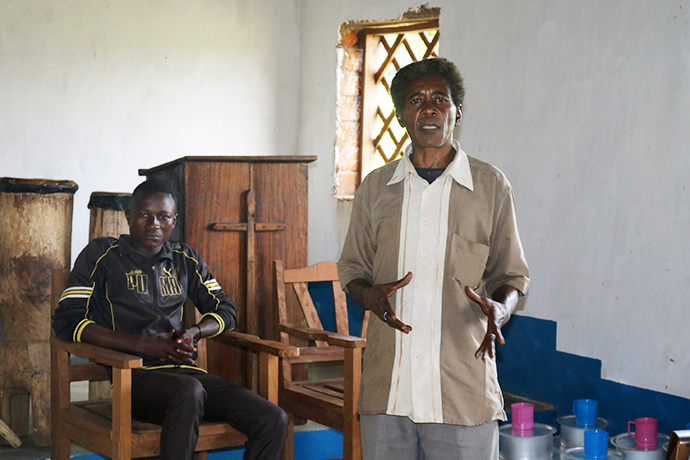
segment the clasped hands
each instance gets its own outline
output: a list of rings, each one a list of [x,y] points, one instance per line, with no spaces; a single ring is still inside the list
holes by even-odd
[[[475,354],[475,358],[481,358],[485,362],[488,357],[495,358],[495,341],[498,340],[499,344],[506,344],[500,328],[507,322],[511,314],[510,310],[505,304],[479,295],[471,287],[465,286],[465,292],[469,299],[479,305],[487,318],[487,331],[483,340]],[[405,324],[397,318],[388,299],[394,295],[396,291],[408,285],[412,279],[412,272],[408,272],[404,278],[394,282],[374,285],[363,292],[364,307],[370,310],[380,319],[391,327],[406,333],[412,332],[411,326]]]
[[[196,328],[189,328],[179,332],[174,330],[171,332],[154,334],[140,338],[140,347],[142,354],[159,360],[163,362],[169,362],[176,364],[197,365],[192,357],[197,350],[194,343]]]

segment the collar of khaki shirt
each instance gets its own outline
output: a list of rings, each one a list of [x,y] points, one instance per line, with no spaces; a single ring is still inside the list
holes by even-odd
[[[469,160],[467,154],[461,149],[457,140],[453,139],[452,145],[456,152],[455,157],[444,171],[443,175],[449,174],[459,184],[465,187],[471,191],[474,191],[473,186],[473,181],[469,164]],[[400,181],[409,174],[418,176],[415,168],[410,159],[412,151],[412,145],[408,145],[401,160],[400,160],[392,177],[386,185],[391,185]]]

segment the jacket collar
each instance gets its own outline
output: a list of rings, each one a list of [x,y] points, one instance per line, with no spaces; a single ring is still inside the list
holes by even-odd
[[[118,249],[120,255],[129,255],[136,254],[143,257],[143,255],[137,249],[132,246],[131,241],[131,236],[123,234],[119,238],[119,244]],[[166,241],[163,245],[158,255],[157,260],[164,259],[172,259],[172,246],[170,241]]]

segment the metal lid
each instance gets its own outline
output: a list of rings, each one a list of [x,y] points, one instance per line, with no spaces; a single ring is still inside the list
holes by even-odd
[[[657,448],[653,449],[637,449],[635,439],[626,433],[623,433],[618,435],[611,438],[611,442],[613,446],[620,450],[632,450],[647,451],[658,450],[663,449],[665,445],[669,443],[669,436],[658,432],[658,439]]]
[[[574,447],[566,450],[561,453],[561,458],[577,460],[583,459],[590,460],[595,460],[590,457],[585,456],[585,447]],[[595,459],[598,460],[621,460],[625,458],[625,454],[616,450],[609,449],[607,455],[606,459]]]
[[[571,428],[588,429],[598,429],[606,431],[606,429],[610,426],[611,422],[608,420],[601,418],[597,418],[597,422],[595,426],[590,426],[586,427],[577,424],[575,415],[570,415],[566,416],[558,417],[557,421],[561,426],[565,426]]]
[[[506,424],[499,427],[499,435],[501,436],[523,438],[533,438],[547,436],[552,436],[556,432],[555,428],[548,425],[535,423],[532,430],[514,430],[512,424]]]

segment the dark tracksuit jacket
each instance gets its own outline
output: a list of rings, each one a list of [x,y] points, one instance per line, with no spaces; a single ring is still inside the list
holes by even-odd
[[[80,342],[82,332],[87,325],[93,323],[121,332],[142,336],[182,329],[183,307],[188,296],[204,316],[211,316],[221,325],[218,333],[235,329],[236,313],[231,300],[223,291],[198,253],[184,243],[165,242],[156,261],[151,261],[130,245],[130,235],[122,235],[118,238],[98,238],[89,243],[78,257],[69,278],[68,286],[63,293],[53,317],[53,329],[61,340]],[[193,367],[173,365],[142,356],[145,368]]]
[[[61,340],[80,342],[83,329],[92,323],[118,331],[136,335],[147,335],[182,330],[183,307],[188,296],[204,316],[212,316],[220,325],[220,332],[233,330],[237,322],[234,305],[213,277],[198,253],[185,244],[166,242],[155,261],[151,261],[131,246],[129,235],[123,235],[118,238],[99,238],[89,243],[78,257],[53,318],[53,329]],[[132,415],[142,421],[161,424],[161,458],[168,460],[188,460],[194,455],[201,419],[224,420],[248,436],[244,458],[251,460],[279,459],[287,431],[287,417],[282,410],[249,390],[193,366],[171,364],[143,356],[144,370],[135,369],[132,374]],[[195,380],[203,386],[203,393],[196,391],[190,380]],[[187,385],[186,391],[180,391],[180,384]]]

